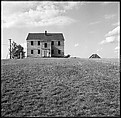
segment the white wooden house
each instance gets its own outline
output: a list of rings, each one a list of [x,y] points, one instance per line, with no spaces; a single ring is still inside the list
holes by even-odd
[[[44,32],[46,33],[29,33],[26,39],[27,41],[27,57],[64,57],[64,38],[62,33],[47,33],[47,31]]]

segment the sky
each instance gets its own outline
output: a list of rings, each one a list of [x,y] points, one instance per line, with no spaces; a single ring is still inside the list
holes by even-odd
[[[105,58],[119,58],[120,51],[120,2],[95,2],[65,1],[67,2],[41,1],[1,1],[1,58],[4,59],[8,59],[9,57],[9,39],[23,46],[26,53],[27,48],[26,44],[26,40],[28,33],[44,33],[46,29],[48,33],[63,33],[65,40],[64,45],[65,43],[64,49],[65,55],[69,54],[73,57],[88,58],[94,53],[99,55],[100,57]]]

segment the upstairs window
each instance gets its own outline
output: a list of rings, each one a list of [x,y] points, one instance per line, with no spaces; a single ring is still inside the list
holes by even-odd
[[[40,45],[40,41],[38,41],[38,45]]]
[[[33,45],[33,41],[31,41],[31,45]]]
[[[46,48],[47,47],[47,43],[44,43],[44,47]]]
[[[58,54],[61,54],[61,50],[58,50]]]
[[[40,50],[38,50],[38,54],[40,54]]]
[[[31,54],[33,54],[33,50],[31,50]]]
[[[51,44],[54,45],[54,41],[52,41]]]
[[[60,41],[58,41],[58,46],[60,46]]]

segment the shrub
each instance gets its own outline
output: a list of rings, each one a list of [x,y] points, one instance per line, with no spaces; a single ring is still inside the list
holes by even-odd
[[[67,55],[63,57],[68,58],[72,55],[67,54],[69,55]]]

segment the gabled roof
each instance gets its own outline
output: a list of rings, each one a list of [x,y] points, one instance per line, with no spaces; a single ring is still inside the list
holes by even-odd
[[[64,42],[64,38],[62,33],[29,33],[26,40],[38,40],[45,41],[58,40],[63,40]]]

